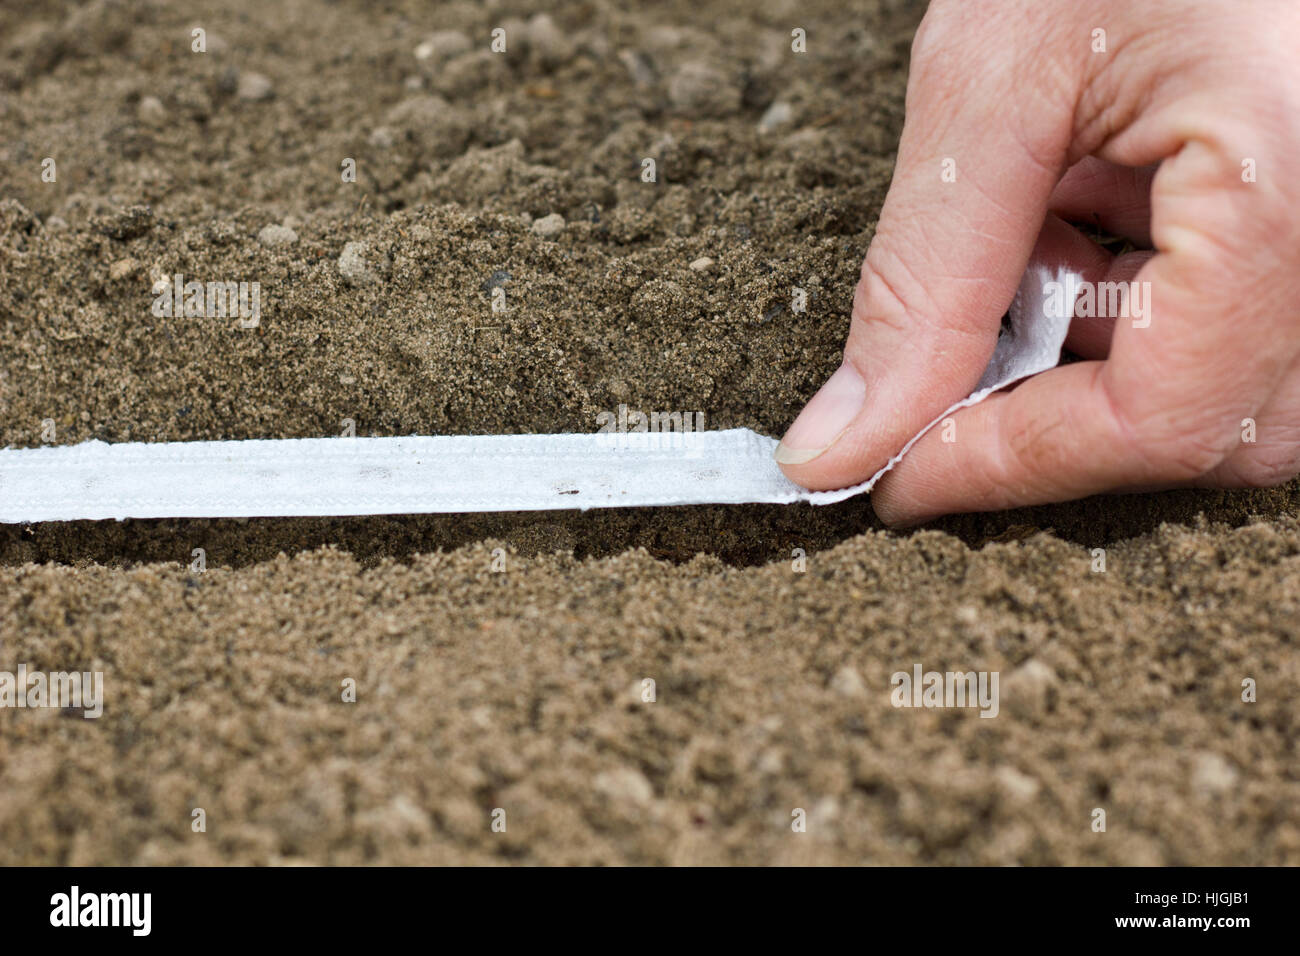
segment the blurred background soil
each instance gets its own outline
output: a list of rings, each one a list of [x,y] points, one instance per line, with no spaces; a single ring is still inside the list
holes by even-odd
[[[905,536],[883,532],[864,499],[829,508],[731,507],[512,515],[0,525],[0,669],[103,670],[105,714],[0,709],[0,863],[1294,863],[1300,860],[1296,623],[1300,546],[1295,484],[1263,492],[1172,492],[949,519]],[[908,46],[924,6],[913,2],[473,3],[362,2],[212,3],[6,0],[0,7],[0,447],[105,442],[339,435],[349,418],[361,435],[590,431],[602,409],[703,411],[709,428],[744,426],[777,436],[839,360],[856,275],[884,198],[902,120]],[[894,709],[889,675],[923,669],[1000,671],[1002,712]],[[180,273],[188,280],[260,282],[261,322],[153,316],[153,282]]]

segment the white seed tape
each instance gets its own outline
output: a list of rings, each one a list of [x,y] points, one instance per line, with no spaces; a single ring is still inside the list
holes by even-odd
[[[1036,267],[1027,273],[1012,307],[1010,329],[1001,333],[992,359],[975,392],[940,415],[867,482],[837,491],[811,493],[786,479],[772,458],[777,441],[746,429],[679,433],[616,433],[301,439],[107,444],[96,440],[77,445],[0,450],[0,523],[139,518],[199,518],[497,512],[680,505],[807,502],[818,505],[834,503],[866,491],[924,434],[958,408],[976,403],[995,390],[1056,365],[1069,323],[1069,311],[1044,308],[1049,271]]]

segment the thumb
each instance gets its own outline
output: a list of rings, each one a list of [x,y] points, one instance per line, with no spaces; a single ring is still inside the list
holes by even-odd
[[[936,0],[921,25],[913,45],[905,121],[894,176],[857,285],[843,363],[802,411],[777,447],[776,460],[790,479],[812,489],[838,489],[867,479],[932,419],[974,389],[992,354],[1001,319],[1012,300],[1046,213],[1051,192],[1066,167],[1072,132],[1073,94],[1056,70],[1051,84],[1034,81],[1058,27],[1031,13],[1033,4],[962,5]]]

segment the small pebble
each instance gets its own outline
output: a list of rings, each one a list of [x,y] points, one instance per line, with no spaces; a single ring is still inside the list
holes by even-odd
[[[690,269],[697,272],[705,272],[710,270],[714,264],[714,260],[710,257],[705,256],[693,260],[689,265]]]
[[[263,74],[255,72],[243,72],[239,75],[236,93],[240,99],[248,101],[264,101],[270,99],[274,96],[274,87],[271,80]]]
[[[784,770],[784,758],[782,753],[778,748],[770,747],[761,753],[756,763],[756,769],[765,776],[773,776],[781,774]]]
[[[841,809],[838,799],[833,796],[826,796],[817,801],[810,810],[808,814],[808,827],[814,832],[833,827],[840,814]]]
[[[119,281],[128,277],[136,273],[140,267],[140,263],[136,260],[132,258],[126,258],[112,263],[109,270],[110,278],[115,281]]]
[[[272,224],[265,227],[258,232],[258,241],[267,246],[279,246],[291,244],[298,241],[298,235],[293,229],[283,225]]]
[[[137,115],[140,121],[150,125],[160,125],[167,120],[167,111],[161,100],[155,96],[149,95],[141,98],[137,106]]]
[[[1206,751],[1195,755],[1192,777],[1193,786],[1200,792],[1208,794],[1223,794],[1234,786],[1238,777],[1237,772],[1227,760],[1217,753]]]
[[[565,227],[565,220],[559,213],[553,213],[531,223],[531,232],[545,239],[553,239],[562,233]]]
[[[462,32],[453,30],[435,31],[415,48],[415,57],[423,62],[432,60],[435,64],[452,58],[471,49],[471,42],[468,36]]]
[[[1031,658],[1001,681],[1000,698],[1013,712],[1022,716],[1038,717],[1048,712],[1056,681],[1055,675],[1047,664]]]
[[[618,57],[625,67],[634,84],[639,88],[645,89],[650,87],[655,83],[656,75],[653,67],[649,60],[643,53],[630,49],[624,49],[619,52]]]
[[[624,801],[643,806],[649,804],[654,798],[653,784],[639,771],[629,767],[598,773],[592,782],[596,790],[617,801]]]
[[[551,16],[545,13],[540,13],[533,16],[528,22],[526,30],[527,43],[533,53],[544,63],[551,65],[557,65],[565,62],[573,56],[574,49],[573,44],[567,33],[558,28]]]
[[[680,27],[668,25],[653,26],[642,34],[642,41],[647,48],[654,52],[660,53],[673,50],[683,45],[688,40],[688,32]]]
[[[1040,785],[1036,779],[1009,765],[1004,765],[994,770],[994,777],[998,787],[1008,801],[1014,804],[1023,804],[1033,799],[1039,791]]]
[[[758,124],[758,130],[762,133],[770,132],[787,125],[793,120],[793,110],[790,104],[784,101],[777,101],[772,103],[764,113]]]
[[[867,694],[867,688],[863,679],[857,670],[850,666],[844,666],[832,678],[829,686],[834,693],[844,698],[864,698]]]
[[[354,241],[346,244],[338,260],[338,267],[341,275],[351,285],[359,285],[369,282],[373,277],[365,259],[367,244],[363,242]]]

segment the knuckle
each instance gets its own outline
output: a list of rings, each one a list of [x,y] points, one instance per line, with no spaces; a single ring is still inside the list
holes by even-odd
[[[1133,402],[1120,400],[1110,388],[1104,386],[1116,427],[1115,432],[1124,438],[1127,453],[1140,462],[1150,480],[1161,482],[1188,482],[1204,476],[1220,465],[1229,454],[1237,433],[1223,430],[1207,416],[1196,415],[1190,411],[1184,414],[1157,414],[1150,408],[1136,408]]]
[[[978,39],[972,27],[990,14],[989,4],[984,0],[932,0],[914,35],[911,47],[911,70],[925,70],[952,55],[966,45],[978,45]]]
[[[939,56],[948,43],[948,32],[945,26],[946,16],[943,1],[931,5],[915,32],[911,46],[910,58],[913,68],[930,63]]]
[[[1300,474],[1300,455],[1292,454],[1288,456],[1274,459],[1267,458],[1251,460],[1238,471],[1247,486],[1261,488],[1272,487],[1286,483]]]
[[[1153,467],[1155,477],[1161,480],[1180,482],[1195,480],[1215,469],[1226,459],[1231,438],[1226,439],[1216,430],[1198,428],[1183,432],[1160,426],[1150,426],[1136,430],[1134,437],[1138,450]]]
[[[1264,446],[1234,453],[1220,466],[1218,477],[1231,484],[1259,488],[1273,487],[1286,483],[1300,474],[1300,444]]]
[[[896,278],[889,269],[880,267],[869,253],[864,262],[854,298],[852,314],[854,324],[869,327],[886,327],[903,336],[912,325],[910,318],[918,314],[916,296],[909,291],[910,284]]]

